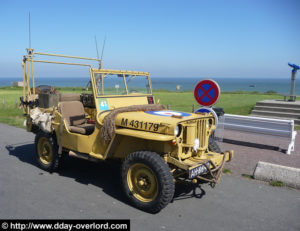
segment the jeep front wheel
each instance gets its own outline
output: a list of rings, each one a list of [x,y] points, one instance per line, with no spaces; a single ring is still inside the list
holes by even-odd
[[[122,168],[122,181],[124,190],[127,197],[132,204],[136,207],[142,210],[153,213],[157,213],[166,206],[173,198],[175,189],[175,185],[173,179],[170,169],[164,160],[157,154],[153,152],[145,151],[136,152],[129,154],[123,163]]]
[[[209,151],[216,152],[216,153],[220,153],[222,152],[219,146],[213,137],[209,137],[209,142],[208,147]]]

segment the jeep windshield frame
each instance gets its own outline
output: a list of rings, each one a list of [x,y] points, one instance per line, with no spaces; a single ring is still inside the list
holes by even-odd
[[[128,97],[143,96],[147,96],[152,95],[152,88],[150,76],[148,72],[124,71],[114,70],[96,69],[92,69],[91,75],[96,97],[98,98],[105,97],[103,98],[112,97]]]

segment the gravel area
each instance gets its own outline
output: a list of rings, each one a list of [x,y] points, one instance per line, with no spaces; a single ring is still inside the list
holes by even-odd
[[[290,141],[286,138],[262,135],[226,130],[224,133],[224,142],[219,144],[223,150],[235,150],[235,155],[233,160],[225,165],[225,168],[230,169],[233,175],[240,175],[245,174],[252,175],[258,162],[258,161],[262,161],[291,167],[300,168],[300,136],[299,131],[296,137],[295,146],[295,151],[291,152],[291,155],[284,154],[288,146]]]

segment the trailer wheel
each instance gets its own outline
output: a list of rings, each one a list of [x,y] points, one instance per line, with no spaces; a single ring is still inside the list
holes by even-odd
[[[163,159],[157,154],[153,152],[145,151],[140,151],[129,154],[123,163],[121,172],[122,178],[123,187],[126,195],[132,205],[142,210],[152,213],[156,213],[168,205],[169,202],[173,199],[175,188],[175,186],[171,172],[169,167]]]
[[[55,171],[58,167],[60,162],[60,158],[58,154],[58,146],[54,135],[50,134],[41,131],[39,132],[38,132],[35,138],[35,145],[36,157],[39,167],[45,170],[50,172]]]

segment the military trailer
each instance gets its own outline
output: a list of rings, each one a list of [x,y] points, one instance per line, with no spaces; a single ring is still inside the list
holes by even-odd
[[[97,160],[102,161],[113,160],[122,161],[121,176],[124,192],[132,205],[142,210],[152,213],[157,213],[166,206],[174,198],[175,184],[184,182],[196,184],[200,182],[207,182],[213,187],[219,182],[224,164],[232,159],[233,151],[222,152],[211,136],[216,127],[215,117],[210,113],[198,114],[166,110],[164,106],[155,102],[149,72],[143,72],[103,69],[101,60],[96,59],[36,52],[30,48],[22,60],[23,70],[23,94],[21,101],[26,119],[27,131],[35,133],[35,148],[37,162],[40,168],[51,172],[57,170],[64,156],[70,156],[90,160]],[[73,94],[61,93],[48,86],[35,87],[34,63],[42,63],[83,66],[89,68],[91,93]],[[52,56],[73,60],[94,61],[100,64],[97,68],[85,63],[49,61]],[[47,57],[48,59],[39,59],[35,57]]]

